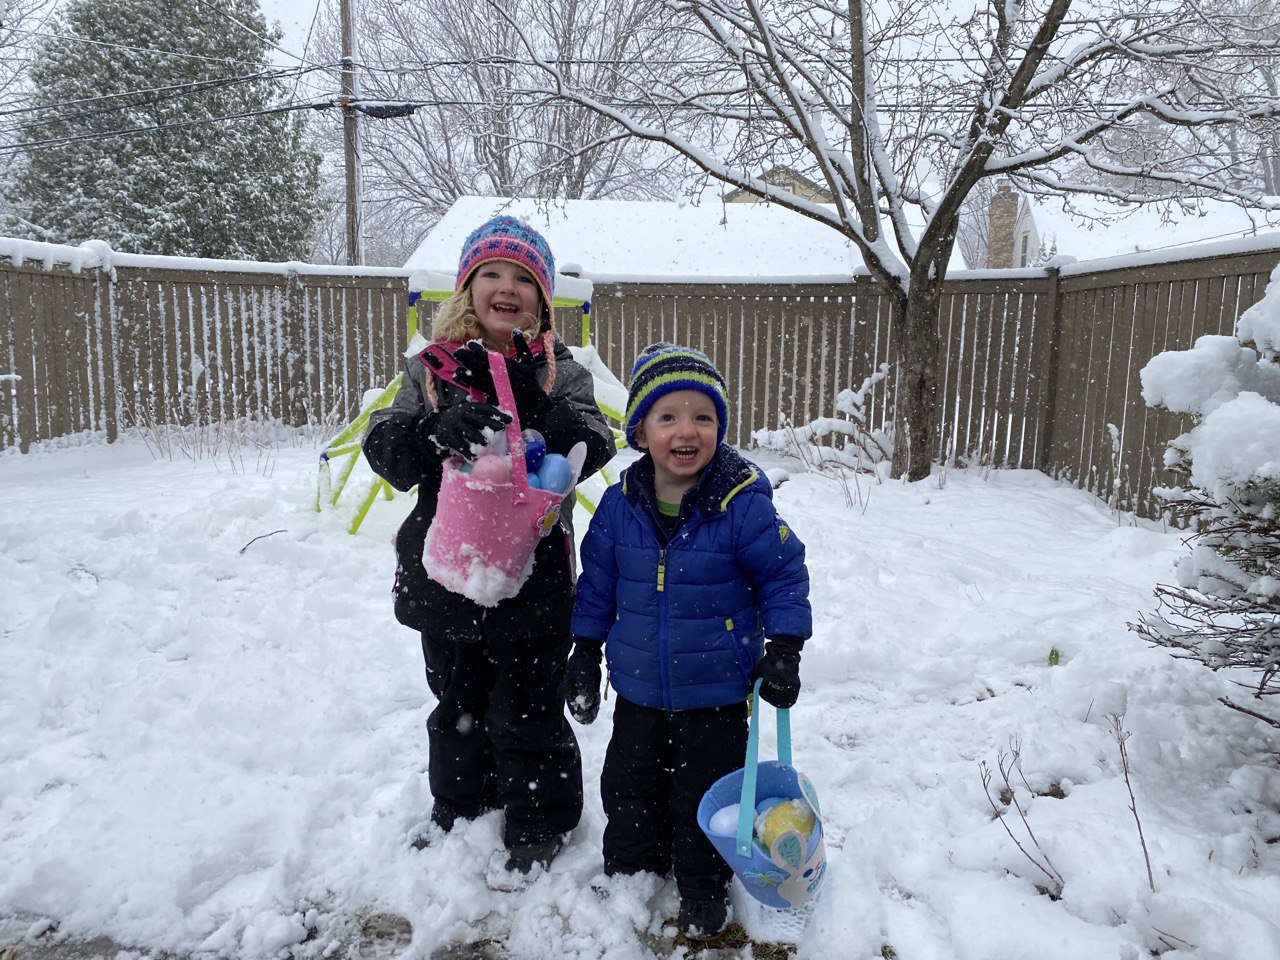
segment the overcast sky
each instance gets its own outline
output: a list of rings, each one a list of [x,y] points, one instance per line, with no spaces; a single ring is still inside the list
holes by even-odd
[[[317,6],[331,2],[331,0],[260,0],[261,8],[268,22],[277,22],[285,34],[279,45],[282,49],[300,57],[307,57],[308,53],[304,51]],[[285,66],[297,66],[297,60],[277,53],[274,58],[275,62]]]

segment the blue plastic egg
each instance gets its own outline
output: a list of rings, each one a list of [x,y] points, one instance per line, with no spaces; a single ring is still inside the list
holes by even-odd
[[[529,488],[543,490],[544,488],[542,479],[537,472],[529,472],[527,477]]]
[[[574,479],[572,470],[566,458],[557,454],[547,454],[543,461],[539,474],[543,484],[543,489],[560,494],[566,493]]]
[[[546,441],[539,431],[531,429],[527,429],[521,432],[525,447],[525,460],[527,472],[531,474],[539,470],[547,451]]]

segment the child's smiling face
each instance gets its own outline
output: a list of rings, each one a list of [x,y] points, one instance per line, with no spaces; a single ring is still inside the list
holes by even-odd
[[[491,346],[504,348],[511,347],[513,329],[536,329],[540,300],[539,288],[531,273],[515,263],[495,260],[483,263],[476,270],[470,283],[472,305],[478,322],[484,331],[484,338]]]
[[[718,420],[716,406],[710,396],[700,390],[686,389],[671,392],[659,398],[645,415],[636,433],[638,445],[649,452],[655,464],[655,486],[660,498],[668,502],[678,502],[673,493],[681,495],[693,486],[712,458],[718,445]]]

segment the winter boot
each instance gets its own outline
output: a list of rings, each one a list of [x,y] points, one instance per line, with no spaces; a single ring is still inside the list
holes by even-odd
[[[716,897],[707,899],[682,899],[677,922],[680,929],[686,936],[695,939],[712,937],[722,932],[728,924],[728,903],[723,897]]]
[[[506,863],[506,870],[514,873],[529,874],[537,864],[546,868],[565,846],[564,836],[554,836],[544,840],[512,845],[508,847],[508,859]]]

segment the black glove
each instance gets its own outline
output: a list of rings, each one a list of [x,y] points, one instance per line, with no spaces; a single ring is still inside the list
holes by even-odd
[[[515,330],[512,335],[516,355],[505,360],[514,400],[522,422],[546,400],[547,396],[539,382],[539,373],[547,364],[548,360],[545,353],[534,354],[521,331]]]
[[[764,654],[757,663],[750,677],[752,687],[757,679],[762,679],[760,696],[778,709],[789,709],[797,701],[801,686],[799,675],[799,667],[804,641],[796,637],[777,636],[767,642]]]
[[[496,432],[501,431],[511,420],[510,416],[490,404],[464,401],[452,405],[424,418],[420,425],[426,438],[442,451],[455,453],[468,460],[475,460],[477,455],[472,446],[484,447],[489,441],[482,431],[486,429]]]
[[[579,637],[575,639],[574,649],[568,660],[566,669],[567,685],[567,706],[573,718],[584,725],[591,724],[596,718],[600,707],[602,674],[601,665],[602,643]]]
[[[459,364],[454,376],[454,382],[463,387],[482,392],[490,403],[496,405],[498,401],[486,350],[479,340],[471,340],[454,352],[453,358]]]

